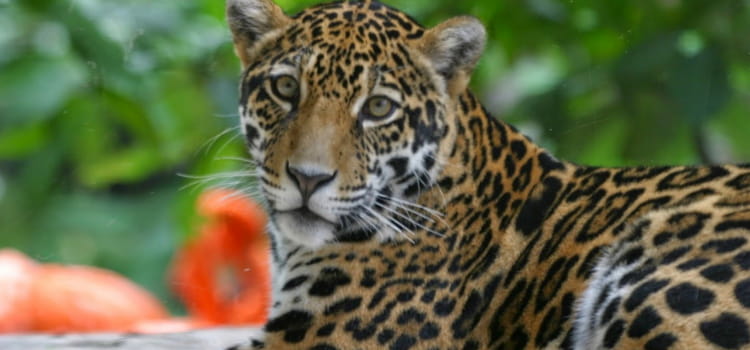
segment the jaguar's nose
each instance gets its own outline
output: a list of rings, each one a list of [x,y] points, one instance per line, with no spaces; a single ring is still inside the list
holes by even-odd
[[[291,166],[287,162],[286,167],[287,173],[300,191],[303,201],[303,205],[306,205],[310,197],[314,192],[332,181],[337,176],[337,171],[332,173],[314,172]]]

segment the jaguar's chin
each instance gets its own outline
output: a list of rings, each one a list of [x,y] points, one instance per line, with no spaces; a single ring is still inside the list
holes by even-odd
[[[307,209],[303,208],[289,211],[280,211],[272,214],[273,226],[277,235],[295,244],[315,249],[325,245],[340,242],[360,242],[370,240],[377,232],[380,226],[373,223],[368,223],[360,218],[361,214],[354,213],[340,217],[339,223],[334,223]]]
[[[334,241],[336,237],[337,225],[306,209],[302,208],[296,210],[277,212],[273,214],[273,220],[280,236],[287,239],[296,244],[312,248],[318,248],[326,244]]]

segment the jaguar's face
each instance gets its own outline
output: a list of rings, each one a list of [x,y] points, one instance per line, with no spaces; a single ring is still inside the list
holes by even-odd
[[[246,66],[241,85],[240,113],[242,126],[251,154],[258,167],[263,192],[268,202],[272,223],[281,239],[312,247],[343,240],[368,239],[374,235],[381,239],[392,239],[411,228],[408,213],[416,211],[413,202],[421,191],[433,185],[453,142],[452,84],[462,72],[455,69],[462,62],[441,45],[463,45],[463,51],[469,50],[463,36],[467,30],[481,31],[480,52],[484,34],[473,20],[464,19],[448,38],[427,31],[403,14],[379,4],[339,3],[311,8],[293,18],[287,17],[272,3],[261,0],[237,0],[229,3],[228,12],[238,54]],[[441,66],[435,62],[443,59],[455,67]]]

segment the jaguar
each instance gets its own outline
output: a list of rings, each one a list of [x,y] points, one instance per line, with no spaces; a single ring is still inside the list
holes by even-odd
[[[427,29],[404,13],[376,1],[323,3],[290,16],[270,0],[227,0],[227,19],[242,68],[239,107],[241,127],[269,215],[272,267],[272,302],[267,323],[246,343],[234,349],[621,349],[750,349],[750,165],[714,165],[608,168],[579,165],[558,159],[510,125],[489,115],[467,86],[485,45],[486,31],[477,18],[457,16]]]

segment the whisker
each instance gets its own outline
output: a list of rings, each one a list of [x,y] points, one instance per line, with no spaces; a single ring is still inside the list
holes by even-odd
[[[217,179],[239,177],[247,177],[258,174],[253,168],[248,170],[230,171],[217,173],[208,175],[193,175],[189,174],[179,173],[177,175],[184,178],[195,180]]]
[[[391,201],[407,206],[423,210],[431,214],[439,217],[443,217],[444,215],[443,213],[431,208],[406,200],[391,196],[386,195],[381,193],[376,193],[376,195],[387,200]]]
[[[448,224],[442,217],[437,215],[429,216],[418,211],[414,209],[404,206],[397,202],[392,202],[396,205],[395,208],[406,211],[408,213],[413,214],[427,221],[432,222],[438,222],[449,228]]]
[[[376,223],[378,222],[373,222],[373,218],[366,215],[367,213],[363,211],[353,212],[350,215],[351,218],[359,223],[363,224],[365,228],[366,227],[374,231],[378,236],[382,237],[381,227]]]
[[[225,195],[223,196],[218,200],[223,201],[239,197],[242,198],[246,198],[244,194],[242,192],[238,191],[230,191]]]
[[[211,149],[216,142],[223,136],[231,132],[235,132],[239,130],[241,126],[237,125],[239,126],[230,127],[222,131],[218,134],[214,136],[209,139],[202,145],[198,148],[198,152],[202,151],[206,152]],[[234,139],[236,136],[235,134],[230,140]],[[237,135],[240,133],[236,133]]]
[[[255,184],[257,181],[249,181],[249,179],[257,178],[260,175],[258,170],[253,169],[246,169],[248,170],[230,171],[207,175],[195,175],[180,173],[176,174],[180,177],[191,180],[190,182],[180,188],[179,190],[185,190],[190,188],[197,189],[206,186],[209,188],[222,188],[220,187],[234,188],[239,185]]]
[[[379,228],[376,224],[371,222],[372,221],[367,220],[367,217],[365,217],[361,216],[361,213],[356,213],[353,215],[349,217],[357,223],[357,224],[366,229],[369,229],[375,232],[379,232]]]
[[[229,160],[236,161],[256,167],[258,166],[258,162],[253,159],[241,157],[228,156],[225,156],[221,157],[214,158],[217,160]]]
[[[378,196],[394,203],[398,208],[418,216],[431,222],[438,222],[448,229],[451,227],[444,218],[445,214],[431,208],[420,205],[409,201],[394,197],[385,195],[381,193],[377,193]],[[419,210],[427,212],[422,214]]]
[[[407,233],[413,233],[401,224],[399,222],[390,220],[374,210],[368,207],[364,207],[371,215],[394,231],[394,233],[402,236],[414,245],[415,241]]]
[[[429,172],[421,172],[415,171],[411,173],[416,179],[419,192],[421,193],[420,186],[424,186],[426,190],[434,187],[441,196],[443,206],[448,202],[443,191],[441,187],[437,184],[433,184],[432,186],[423,179],[429,178]]]
[[[235,141],[236,139],[242,135],[241,133],[237,132],[220,146],[216,151],[218,153],[219,153],[231,143]]]
[[[408,223],[412,224],[430,233],[441,237],[445,235],[441,233],[427,227],[419,223],[413,219],[401,213],[394,209],[378,204],[375,205],[380,208],[390,212],[408,221]]]
[[[446,160],[442,160],[437,158],[434,154],[425,154],[425,157],[427,157],[431,159],[442,168],[450,168],[455,169],[462,170],[460,166],[456,164],[451,163]]]

